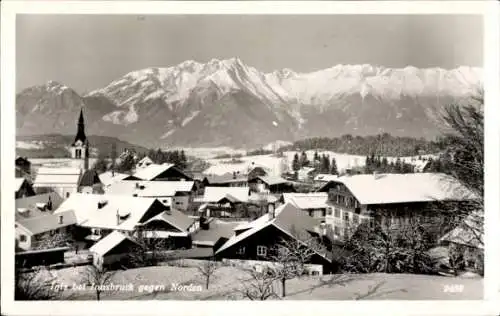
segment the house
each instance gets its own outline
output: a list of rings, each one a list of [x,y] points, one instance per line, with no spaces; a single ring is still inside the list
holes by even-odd
[[[78,186],[78,193],[97,194],[103,194],[104,192],[104,187],[96,171],[94,170],[86,170],[80,179]]]
[[[140,160],[139,161],[136,165],[136,169],[138,169],[146,167],[150,165],[154,164],[153,160],[147,156],[146,156]]]
[[[14,183],[15,187],[15,198],[17,199],[31,196],[35,195],[35,192],[31,184],[24,178],[17,178],[16,176]]]
[[[439,241],[443,246],[447,246],[449,251],[454,247],[458,250],[463,259],[464,268],[471,268],[478,269],[478,267],[484,263],[481,262],[484,257],[484,214],[478,211],[471,214],[460,224],[455,228],[440,238]]]
[[[120,181],[129,176],[131,176],[128,174],[115,172],[114,170],[110,170],[105,172],[98,175],[101,183],[102,183],[104,191],[106,191],[109,186],[114,183]]]
[[[16,210],[15,215],[15,219],[19,220],[36,217],[43,216],[51,213],[58,208],[63,201],[62,197],[56,192],[51,192],[49,193],[36,195],[28,197],[20,198],[15,200],[15,204]]]
[[[232,216],[236,209],[237,205],[240,205],[249,201],[250,192],[248,187],[205,187],[204,195],[201,201],[203,204],[200,208],[200,212],[207,217],[215,216],[228,217]]]
[[[132,237],[126,234],[121,233],[118,231],[114,231],[92,246],[89,250],[93,258],[93,265],[99,269],[118,263],[122,260],[127,258],[132,249],[136,247],[140,247],[139,243]]]
[[[239,224],[228,222],[222,221],[215,218],[205,219],[207,218],[201,218],[200,229],[195,232],[191,237],[193,247],[198,248],[207,248],[212,250],[211,255],[212,255],[228,240],[234,235],[234,228]]]
[[[49,191],[53,191],[59,193],[62,197],[67,198],[72,194],[77,192],[82,174],[82,170],[78,168],[60,167],[61,168],[40,167],[37,172],[33,186],[37,192],[42,193]]]
[[[274,176],[257,176],[247,181],[251,191],[259,193],[264,192],[276,194],[280,193],[289,192],[295,192],[294,186],[291,182],[280,177]]]
[[[255,164],[253,161],[248,168],[248,173],[247,171],[248,177],[248,179],[251,180],[259,176],[268,176],[271,171],[270,169],[264,166]]]
[[[296,241],[306,246],[306,241],[321,238],[322,233],[318,229],[318,223],[312,218],[308,216],[291,204],[284,204],[276,209],[274,213],[270,213],[266,214],[252,222],[237,226],[234,230],[235,234],[215,252],[216,258],[244,260],[271,261],[276,247],[284,240],[293,242]],[[331,272],[335,268],[330,255],[325,252],[317,252],[311,258],[309,263],[322,266],[325,273]]]
[[[16,177],[22,177],[29,176],[31,173],[31,162],[25,157],[17,156],[15,160],[16,173]]]
[[[193,181],[117,181],[109,186],[107,189],[107,194],[122,195],[156,198],[165,205],[179,210],[186,211],[193,200],[193,196],[195,191],[195,186]]]
[[[313,180],[315,169],[316,168],[308,167],[302,167],[302,168],[298,170],[297,175],[298,180],[301,181],[308,181]]]
[[[318,223],[323,223],[327,221],[327,217],[332,216],[332,214],[327,212],[330,207],[328,203],[328,194],[323,192],[314,192],[310,193],[284,193],[280,199],[280,202],[285,204],[288,203],[303,211],[310,216],[318,220]]]
[[[202,183],[206,186],[219,187],[248,187],[248,180],[247,176],[235,172],[233,173],[228,173],[221,175],[210,175],[206,176],[202,179]]]
[[[333,218],[327,217],[326,223],[331,226],[337,236],[342,239],[349,234],[349,229],[354,227],[363,222],[374,223],[395,228],[408,223],[411,218],[417,217],[431,224],[440,217],[436,209],[441,207],[443,203],[467,202],[477,198],[457,180],[450,176],[439,173],[410,173],[408,174],[375,174],[347,175],[341,176],[322,187],[317,191],[328,193],[328,202],[330,209],[327,214],[333,213]]]
[[[152,164],[148,166],[142,168],[138,170],[133,174],[123,179],[124,180],[131,180],[135,181],[139,180],[150,181],[192,181],[193,179],[188,175],[173,164],[166,163],[162,164]]]
[[[132,235],[141,229],[160,230],[158,225],[153,225],[152,222],[159,220],[164,231],[168,231],[172,227],[185,234],[195,225],[194,221],[180,212],[175,210],[171,210],[155,198],[137,197],[122,195],[103,194],[103,195],[78,193],[65,200],[55,212],[55,214],[69,210],[74,210],[77,220],[77,225],[85,230],[86,235],[85,240],[95,241],[100,239],[112,231],[119,231]],[[164,239],[169,236],[163,236]]]
[[[73,211],[67,211],[56,214],[48,214],[46,215],[23,219],[17,219],[15,223],[15,233],[17,246],[24,250],[29,250],[33,248],[37,248],[43,240],[47,239],[47,234],[52,235],[59,232],[67,232],[72,226],[76,224],[76,217]]]

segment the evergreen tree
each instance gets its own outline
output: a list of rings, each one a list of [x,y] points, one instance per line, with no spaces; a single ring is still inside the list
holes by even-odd
[[[335,157],[333,157],[331,163],[331,168],[330,173],[334,175],[337,175],[338,173],[337,166],[336,162]]]
[[[294,171],[298,171],[300,168],[300,163],[298,153],[295,153],[294,158],[292,164],[292,168]]]
[[[402,166],[401,159],[398,157],[395,163],[394,168],[394,172],[397,173],[401,173],[402,171]]]
[[[117,167],[118,171],[121,172],[128,172],[132,170],[135,166],[135,162],[133,156],[131,155],[126,155],[124,158]]]
[[[385,172],[383,173],[389,172],[389,166],[388,159],[385,157],[383,157],[382,162],[382,172]]]
[[[98,159],[94,165],[93,168],[98,174],[106,172],[108,168],[108,162],[107,162],[105,157],[101,156],[99,156]]]
[[[307,156],[306,152],[302,152],[300,159],[300,165],[301,167],[305,167],[309,166],[310,163]]]
[[[314,162],[317,163],[315,162],[320,161],[319,155],[317,151],[315,151],[314,156]]]

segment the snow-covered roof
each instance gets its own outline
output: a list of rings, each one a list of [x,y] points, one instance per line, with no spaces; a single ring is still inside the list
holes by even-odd
[[[149,165],[154,164],[153,160],[147,156],[146,156],[140,160],[137,164],[138,167],[140,168],[145,167]]]
[[[337,179],[338,177],[337,175],[327,174],[319,174],[315,176],[314,181],[320,181],[324,182],[333,181]]]
[[[273,185],[289,183],[289,181],[278,176],[259,176],[255,178],[257,178],[261,180],[263,182],[269,185]]]
[[[30,232],[34,235],[39,234],[71,225],[76,224],[77,220],[74,212],[70,210],[68,211],[60,212],[56,214],[49,214],[41,216],[26,218],[28,219],[17,219],[16,224],[20,225]],[[60,217],[62,216],[62,222]]]
[[[117,181],[109,186],[106,191],[108,194],[127,195],[132,195],[136,194],[141,197],[169,197],[174,196],[178,192],[189,192],[193,190],[194,185],[194,181]]]
[[[37,174],[34,182],[33,187],[40,187],[60,185],[71,185],[78,186],[80,175],[78,174],[65,175],[47,174]]]
[[[101,182],[105,186],[107,186],[117,181],[119,181],[129,176],[128,174],[114,172],[114,176],[112,171],[107,171],[98,175]]]
[[[127,239],[132,242],[138,244],[130,237],[117,231],[113,231],[113,232],[109,234],[105,237],[92,246],[89,250],[92,253],[99,254],[97,255],[103,256],[107,254],[108,252]]]
[[[26,180],[25,178],[15,178],[14,187],[15,185],[15,192],[19,191],[21,188],[23,184]]]
[[[194,223],[195,219],[192,218],[179,211],[173,209],[168,211],[165,211],[153,217],[145,222],[144,225],[152,221],[159,220],[168,223],[182,231],[186,231]]]
[[[73,185],[77,186],[80,179],[81,173],[81,169],[77,168],[62,167],[58,168],[41,167],[37,170],[37,174],[33,186],[36,187],[41,187],[53,185]]]
[[[248,172],[248,165],[250,164],[243,162],[245,163],[234,163],[236,164],[228,163],[222,163],[216,164],[211,166],[205,170],[203,172],[204,175],[216,175],[221,176],[229,173],[230,174],[236,173],[243,174],[247,174]]]
[[[174,164],[171,164],[166,163],[162,164],[152,164],[136,171],[133,175],[135,177],[144,180],[148,180],[148,181],[152,180],[164,172],[173,167],[174,167]]]
[[[80,175],[81,173],[81,169],[77,168],[65,167],[41,167],[37,169],[37,173],[38,175],[42,174],[49,175]]]
[[[290,203],[297,207],[301,209],[311,209],[326,208],[328,199],[328,193],[324,192],[316,192],[312,193],[283,193],[283,199],[285,203]]]
[[[205,187],[204,195],[203,200],[205,202],[217,202],[229,195],[233,198],[237,199],[241,202],[246,202],[249,198],[249,187]]]
[[[292,205],[289,203],[282,205],[276,209],[274,218],[269,215],[271,214],[265,214],[254,221],[249,223],[237,226],[234,230],[249,229],[237,235],[233,235],[230,239],[217,250],[216,254],[221,252],[237,244],[243,240],[257,233],[263,229],[272,225],[279,229],[290,236],[296,238],[295,234],[301,234],[314,231],[314,230],[317,225],[317,221]]]
[[[473,193],[462,185],[459,181],[452,177],[441,173],[410,173],[406,174],[376,174],[350,175],[342,176],[334,181],[345,185],[361,204],[380,204],[414,202],[426,202],[452,200],[458,201],[463,200],[475,199],[477,197]],[[320,191],[330,184],[326,184]]]
[[[71,210],[75,211],[78,224],[85,227],[89,227],[124,230],[133,230],[140,222],[145,213],[150,209],[157,200],[153,198],[135,197],[124,195],[115,195],[107,194],[103,195],[95,194],[88,194],[74,193],[59,206],[55,213]],[[121,216],[126,216],[118,224],[117,217],[117,213]],[[159,201],[157,207],[165,207]],[[99,209],[98,204],[104,205]]]

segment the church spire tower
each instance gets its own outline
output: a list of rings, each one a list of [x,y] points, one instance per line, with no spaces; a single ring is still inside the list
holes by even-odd
[[[86,143],[85,126],[83,114],[83,109],[81,109],[80,114],[78,121],[77,135],[76,136],[74,142],[75,144],[77,141],[81,141],[82,143]]]
[[[78,159],[83,160],[83,166],[82,166],[84,170],[88,170],[89,166],[89,156],[90,148],[88,140],[85,134],[85,124],[83,114],[83,109],[81,109],[78,121],[77,128],[77,133],[75,137],[74,141],[71,147],[71,154],[73,159]]]

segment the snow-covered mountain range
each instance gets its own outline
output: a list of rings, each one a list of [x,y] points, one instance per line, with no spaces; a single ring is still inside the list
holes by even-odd
[[[419,69],[414,67],[396,69],[370,65],[340,65],[309,73],[298,73],[288,69],[265,73],[243,63],[239,58],[223,60],[214,59],[204,64],[189,60],[169,68],[149,68],[131,72],[105,86],[81,97],[72,89],[55,82],[26,89],[17,95],[17,125],[19,134],[74,133],[78,110],[84,105],[90,133],[119,137],[125,140],[150,146],[215,146],[254,147],[278,140],[289,141],[311,136],[338,136],[345,133],[360,135],[388,132],[397,135],[424,137],[436,135],[440,130],[436,120],[437,114],[444,105],[462,100],[475,93],[482,87],[482,68],[462,67],[449,70],[438,68]]]

